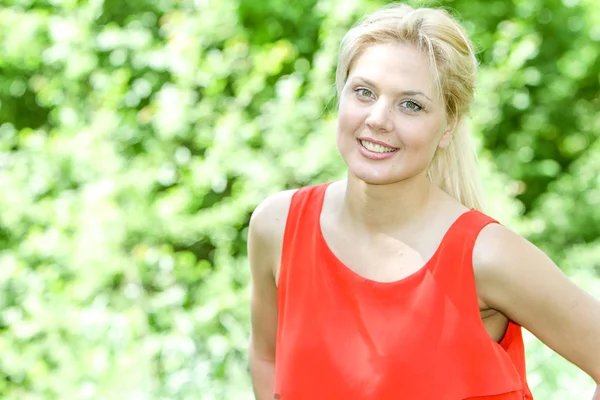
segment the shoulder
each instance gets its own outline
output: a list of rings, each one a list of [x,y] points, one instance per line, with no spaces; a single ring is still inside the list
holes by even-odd
[[[598,338],[600,338],[600,302],[569,279],[553,261],[543,252],[524,238],[501,225],[489,224],[480,232],[473,251],[473,263],[479,300],[488,308],[496,310],[525,328],[532,333],[548,346],[592,376],[596,381],[600,383],[600,348]]]
[[[496,223],[490,223],[483,228],[476,239],[473,251],[473,268],[478,288],[479,297],[488,307],[498,309],[500,305],[509,302],[509,297],[515,295],[515,292],[534,287],[535,280],[547,275],[554,275],[559,270],[542,251],[526,239],[503,225]]]
[[[530,253],[539,251],[536,247],[524,238],[508,228],[494,221],[482,228],[477,237],[473,250],[473,267],[481,272],[488,273],[501,273],[506,272],[508,267],[506,263],[525,256]]]
[[[275,193],[270,195],[266,198],[256,207],[251,216],[248,231],[248,251],[252,268],[267,268],[269,272],[275,276],[278,268],[277,262],[280,256],[287,218],[292,198],[298,189],[293,189]]]
[[[299,190],[293,189],[279,192],[270,195],[261,202],[254,210],[250,219],[249,232],[254,238],[266,241],[270,241],[279,234],[283,235],[288,214],[293,195]]]
[[[495,276],[508,272],[508,262],[515,258],[524,250],[526,253],[532,251],[533,246],[522,237],[503,225],[494,222],[489,224],[482,228],[477,237],[473,250],[473,265],[475,272],[485,278],[489,278],[492,273]]]

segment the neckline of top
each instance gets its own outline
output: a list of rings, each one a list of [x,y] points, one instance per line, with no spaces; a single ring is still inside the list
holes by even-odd
[[[471,208],[458,216],[452,223],[446,231],[436,249],[430,258],[418,269],[404,277],[396,280],[388,281],[380,281],[368,278],[354,271],[341,261],[335,254],[327,242],[324,236],[321,224],[321,216],[323,208],[324,200],[327,189],[332,182],[324,184],[320,189],[319,200],[317,206],[317,215],[318,239],[322,247],[325,251],[327,255],[341,271],[352,279],[365,283],[370,286],[390,286],[405,285],[422,276],[438,258],[442,247],[448,239],[450,235],[464,219],[477,210]]]

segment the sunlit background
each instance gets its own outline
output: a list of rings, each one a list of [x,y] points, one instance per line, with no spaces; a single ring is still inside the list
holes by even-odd
[[[261,199],[276,191],[341,178],[345,169],[334,146],[335,106],[333,79],[338,44],[345,31],[359,16],[386,2],[361,0],[0,0],[0,375],[0,399],[161,399],[244,400],[252,398],[246,359],[249,325],[249,274],[245,242],[249,215]],[[471,121],[479,146],[488,197],[487,212],[543,248],[573,280],[600,299],[600,3],[595,0],[459,0],[437,2],[460,16],[477,46],[481,67],[477,100]],[[592,397],[593,380],[527,334],[529,380],[537,400],[580,400]]]

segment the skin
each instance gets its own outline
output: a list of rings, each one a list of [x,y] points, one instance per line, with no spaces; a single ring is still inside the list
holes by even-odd
[[[325,197],[320,222],[324,238],[333,252],[347,267],[366,278],[382,282],[402,279],[422,267],[435,251],[448,228],[467,208],[432,184],[425,175],[436,151],[443,151],[451,141],[456,121],[449,119],[431,74],[427,57],[412,47],[402,44],[383,44],[370,46],[354,63],[340,97],[337,136],[337,147],[348,168],[347,179],[329,185]],[[600,383],[600,302],[572,283],[548,257],[528,241],[501,225],[490,224],[478,235],[473,254],[473,264],[481,317],[491,338],[497,341],[503,337],[509,318],[522,326]],[[256,208],[250,223],[248,246],[252,277],[251,313],[252,325],[249,362],[256,398],[262,400],[273,399],[275,345],[277,326],[277,279],[285,225],[293,190],[271,195]],[[358,138],[377,140],[398,150],[387,160],[372,160],[361,154]],[[377,269],[367,268],[366,265],[378,265]],[[600,400],[600,390],[593,399]]]

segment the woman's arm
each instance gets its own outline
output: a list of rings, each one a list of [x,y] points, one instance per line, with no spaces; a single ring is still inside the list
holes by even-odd
[[[274,385],[276,342],[278,317],[276,274],[281,256],[281,251],[286,219],[293,191],[285,191],[273,195],[266,199],[257,207],[252,216],[249,227],[248,236],[248,255],[251,271],[251,328],[249,352],[249,367],[256,400],[272,400],[274,396]]]
[[[600,302],[568,279],[564,274],[545,254],[532,244],[503,226],[494,223],[484,228],[478,238],[474,249],[473,262],[479,298],[486,306],[497,310],[530,331],[548,346],[588,374],[600,385]],[[600,400],[600,388],[595,393],[594,400]]]

